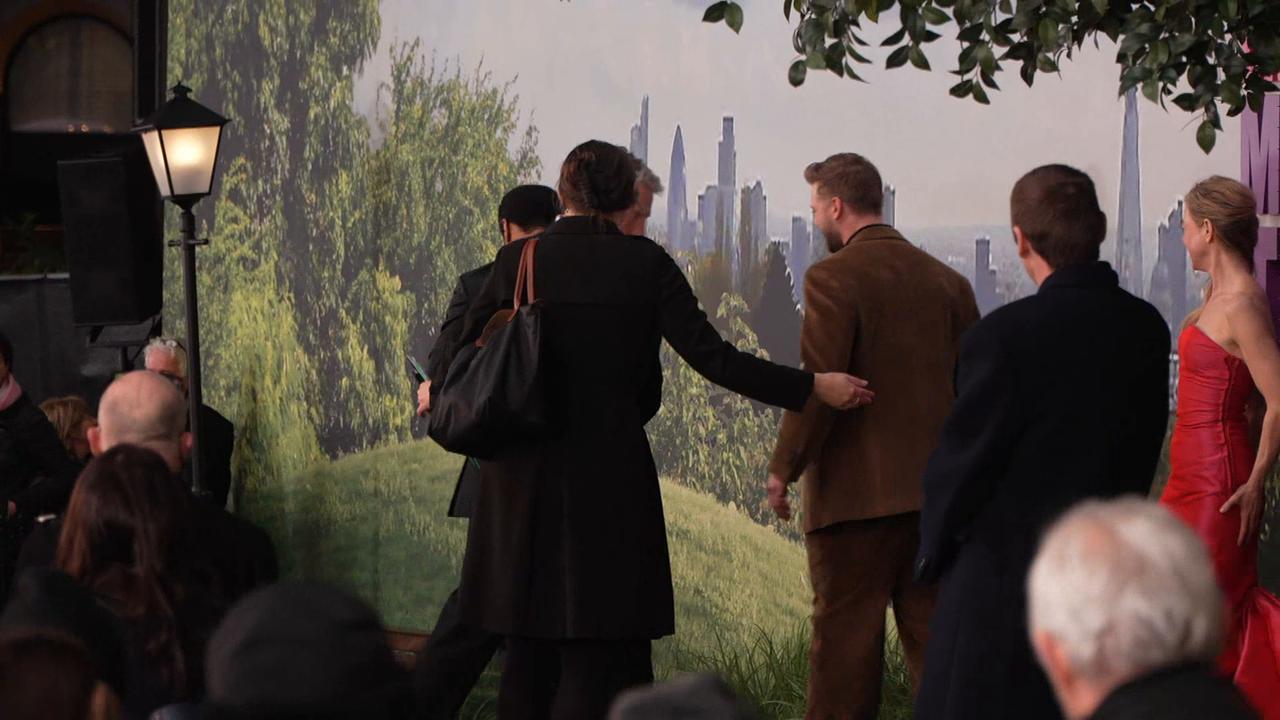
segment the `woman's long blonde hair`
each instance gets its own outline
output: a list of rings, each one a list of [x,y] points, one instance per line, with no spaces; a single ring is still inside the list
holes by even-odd
[[[85,422],[93,418],[90,408],[85,400],[77,396],[68,396],[48,399],[39,405],[41,409],[54,427],[64,448],[70,453],[72,449],[71,443],[73,438],[82,428]]]
[[[1257,200],[1252,190],[1239,181],[1222,176],[1213,176],[1197,183],[1186,195],[1185,202],[1188,213],[1198,224],[1207,220],[1212,224],[1215,237],[1221,240],[1228,249],[1238,254],[1246,263],[1250,270],[1254,271],[1254,250],[1258,240],[1259,224],[1257,213]],[[1211,278],[1204,288],[1202,304],[1187,315],[1184,327],[1195,323],[1212,295],[1213,287]]]

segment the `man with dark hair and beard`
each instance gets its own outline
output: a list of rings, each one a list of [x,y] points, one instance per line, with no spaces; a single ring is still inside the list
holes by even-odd
[[[501,643],[500,636],[461,622],[457,590],[446,601],[427,645],[416,664],[414,683],[427,720],[456,717],[467,696]],[[491,262],[461,275],[426,365],[429,380],[420,384],[418,415],[429,413],[432,384],[438,386],[448,372],[445,350],[455,343],[461,332],[466,312],[485,284],[493,266]],[[503,198],[498,208],[499,228],[504,244],[541,234],[561,211],[558,195],[552,188],[540,185],[522,185],[511,190]],[[468,458],[464,463],[448,511],[450,517],[470,518],[475,500],[478,480],[476,463]]]
[[[1049,683],[1036,661],[1028,638],[1025,581],[1042,532],[1056,517],[1081,500],[1149,492],[1164,439],[1168,417],[1169,329],[1155,307],[1121,289],[1116,271],[1098,258],[1108,225],[1090,177],[1066,165],[1047,165],[1029,172],[1016,183],[1011,194],[1011,223],[1019,257],[1039,292],[991,312],[966,335],[957,370],[958,397],[926,470],[917,578],[941,583],[915,716],[921,720],[992,720],[1061,717]]]
[[[806,308],[801,337],[801,355],[806,370],[846,372],[869,381],[875,401],[847,412],[835,412],[811,400],[801,413],[785,413],[768,480],[769,503],[784,521],[790,514],[786,488],[804,472],[803,522],[814,600],[807,718],[875,718],[880,698],[886,611],[891,604],[913,680],[918,682],[934,590],[911,579],[922,498],[920,479],[954,395],[953,376],[962,334],[979,318],[973,292],[965,278],[915,246],[882,220],[883,184],[876,167],[859,155],[843,152],[807,168],[815,226],[823,233],[832,254],[809,268],[804,281]]]

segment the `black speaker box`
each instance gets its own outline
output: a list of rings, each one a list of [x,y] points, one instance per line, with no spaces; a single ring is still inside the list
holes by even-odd
[[[160,201],[141,140],[134,136],[117,151],[102,156],[58,162],[58,180],[70,278],[73,320],[77,326],[138,324],[160,313],[162,305],[163,227]]]

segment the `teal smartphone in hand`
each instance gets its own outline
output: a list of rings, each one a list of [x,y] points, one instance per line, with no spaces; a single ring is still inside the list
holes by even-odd
[[[410,354],[406,356],[412,367],[414,374],[420,383],[427,382],[428,378],[426,372],[414,356]]]

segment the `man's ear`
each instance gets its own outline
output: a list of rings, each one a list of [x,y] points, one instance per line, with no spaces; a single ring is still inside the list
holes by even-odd
[[[831,203],[832,215],[832,219],[836,221],[841,220],[847,210],[847,208],[843,201],[839,196],[833,195],[829,202]]]
[[[106,449],[103,442],[102,435],[102,431],[100,426],[95,426],[87,429],[87,438],[92,456],[97,457],[104,453]]]
[[[180,442],[179,446],[181,457],[184,461],[190,457],[194,446],[194,438],[191,432],[184,432],[180,437]]]
[[[1036,655],[1047,676],[1052,680],[1053,684],[1063,687],[1070,687],[1075,679],[1074,673],[1065,651],[1057,639],[1047,632],[1042,630],[1036,630],[1032,636],[1032,644]]]
[[[1021,228],[1015,225],[1012,229],[1016,245],[1019,258],[1026,259],[1032,255],[1034,251]]]

